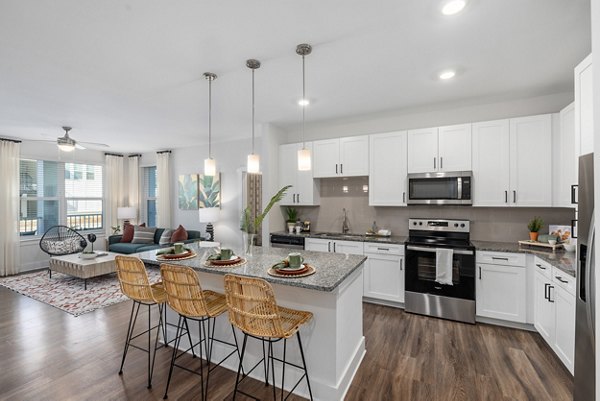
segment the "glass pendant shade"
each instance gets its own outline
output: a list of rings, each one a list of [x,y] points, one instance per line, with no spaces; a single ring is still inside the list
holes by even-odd
[[[66,152],[70,152],[74,150],[75,148],[75,146],[74,145],[65,143],[66,144],[58,144],[58,148],[62,151]]]
[[[311,153],[310,149],[306,149],[304,148],[299,150],[298,151],[298,170],[301,171],[307,171],[311,170]]]
[[[255,174],[260,172],[260,159],[259,155],[255,154],[249,154],[247,158],[247,172],[249,173],[253,173]]]
[[[204,175],[207,176],[215,176],[216,174],[216,164],[215,160],[211,158],[208,158],[204,160]]]

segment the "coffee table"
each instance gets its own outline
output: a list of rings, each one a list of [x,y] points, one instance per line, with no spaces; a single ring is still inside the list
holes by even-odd
[[[50,279],[52,276],[52,272],[58,272],[80,278],[84,280],[84,289],[87,290],[87,279],[116,272],[115,256],[119,254],[111,252],[102,252],[107,254],[93,259],[83,259],[79,257],[80,253],[60,256],[51,256],[49,267]]]

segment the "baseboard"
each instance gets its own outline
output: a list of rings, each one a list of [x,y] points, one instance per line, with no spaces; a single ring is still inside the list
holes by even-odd
[[[505,327],[537,332],[536,328],[532,324],[528,324],[513,322],[490,318],[484,317],[476,316],[476,323],[481,323],[488,324]]]
[[[404,303],[397,302],[378,299],[371,298],[367,297],[363,297],[363,302],[367,303],[374,304],[391,307],[404,309]]]

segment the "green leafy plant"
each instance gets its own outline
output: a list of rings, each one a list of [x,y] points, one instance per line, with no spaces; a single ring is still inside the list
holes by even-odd
[[[530,232],[539,232],[542,227],[544,223],[542,219],[538,216],[534,216],[534,217],[528,224],[528,228]]]
[[[298,217],[298,211],[297,209],[288,207],[286,210],[287,222],[290,223],[294,223],[297,221]]]
[[[287,185],[282,188],[272,197],[267,205],[261,214],[257,216],[252,220],[251,212],[249,208],[245,208],[242,214],[241,218],[240,229],[248,233],[255,234],[257,229],[262,223],[264,219],[269,212],[275,204],[282,200],[285,194],[292,185]]]
[[[220,207],[220,183],[219,176],[211,176],[201,175],[200,177],[198,198],[199,208],[205,208]]]

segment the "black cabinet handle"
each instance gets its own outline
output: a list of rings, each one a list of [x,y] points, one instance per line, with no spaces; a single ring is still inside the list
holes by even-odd
[[[403,192],[403,203],[406,203],[406,192]]]
[[[505,257],[492,257],[493,260],[501,260],[508,261],[509,259]]]
[[[536,264],[537,267],[543,270],[546,270],[547,268],[542,266],[541,264]]]
[[[440,169],[443,169],[443,157],[440,157]]]
[[[576,204],[578,203],[576,199],[575,200],[576,189],[578,186],[577,184],[573,184],[572,186],[571,184],[571,204]]]
[[[551,298],[551,289],[554,289],[555,287],[551,285],[549,285],[548,288],[548,301],[552,303],[556,302],[552,299]]]
[[[505,192],[505,203],[508,203],[508,192],[507,190],[503,191]]]
[[[577,220],[578,219],[575,219],[571,220],[571,238],[575,238],[576,240],[577,236],[575,234],[575,228]]]
[[[329,240],[328,245],[328,252],[331,252],[331,243]]]
[[[333,242],[333,252],[336,253],[336,242]]]
[[[403,257],[400,261],[400,269],[402,272],[403,268],[404,261]]]
[[[544,294],[545,299],[549,300],[548,289],[550,285],[551,284],[545,283],[545,296]]]
[[[513,190],[513,203],[516,203],[516,190]]]
[[[300,203],[300,194],[296,194],[297,199],[297,203]]]
[[[337,162],[335,166],[336,172],[337,175],[338,173],[338,166]]]
[[[433,160],[434,162],[434,166],[433,167],[435,171],[436,168],[436,158],[435,156]]]
[[[383,251],[389,251],[389,248],[382,248],[378,247],[377,249]]]
[[[343,164],[340,164],[340,174],[343,174]]]
[[[479,267],[479,278],[481,281],[482,277],[482,270],[480,265]]]
[[[556,279],[562,283],[568,283],[568,280],[563,280],[561,276],[555,276]]]

